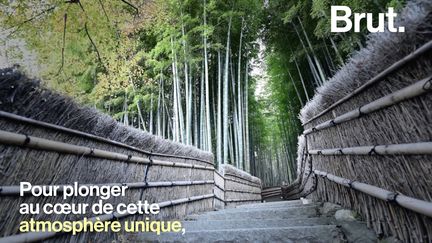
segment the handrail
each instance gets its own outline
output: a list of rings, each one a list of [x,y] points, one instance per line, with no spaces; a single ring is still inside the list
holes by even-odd
[[[41,121],[36,120],[4,111],[0,111],[0,117],[37,126],[45,128],[63,132],[79,136],[101,142],[129,149],[134,151],[143,153],[147,155],[151,155],[155,156],[175,158],[193,160],[209,164],[214,165],[213,163],[202,159],[186,156],[166,154],[152,152],[148,151],[129,145],[116,141],[105,138],[95,135],[80,131],[64,127],[49,123]]]
[[[432,142],[420,142],[418,143],[397,144],[385,145],[363,146],[344,148],[321,149],[309,150],[308,153],[312,155],[348,155],[428,155],[432,154]]]
[[[432,218],[432,202],[421,200],[403,195],[396,192],[389,191],[375,186],[352,180],[347,179],[340,177],[324,172],[318,170],[314,170],[314,174],[318,175],[343,186],[351,188],[382,200],[388,202],[396,203],[398,205],[402,207],[413,211],[427,216]]]
[[[432,49],[432,40],[423,45],[419,48],[413,52],[404,57],[387,68],[359,87],[351,93],[340,99],[318,114],[314,116],[307,121],[302,124],[303,126],[308,124],[314,120],[322,116],[328,112],[332,110],[337,106],[345,102],[356,95],[363,91],[367,88],[394,72],[398,70],[408,63],[414,60],[418,57],[424,54],[428,51]]]
[[[415,83],[397,91],[367,104],[345,113],[333,119],[326,121],[304,131],[302,135],[307,135],[327,128],[332,127],[345,122],[361,117],[366,114],[370,114],[371,113],[401,102],[424,94],[428,92],[432,91],[432,76],[421,80]]]
[[[185,163],[154,160],[150,158],[146,158],[118,153],[109,151],[69,144],[61,142],[20,134],[0,130],[0,143],[9,145],[29,147],[29,148],[47,150],[62,153],[73,154],[81,156],[87,156],[111,160],[129,163],[136,163],[150,165],[154,165],[187,168],[191,168],[203,170],[210,170],[214,171],[214,167],[210,167],[199,165]]]

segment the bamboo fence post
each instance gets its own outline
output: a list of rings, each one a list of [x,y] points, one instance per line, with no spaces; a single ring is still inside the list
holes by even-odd
[[[402,207],[413,211],[426,216],[432,217],[432,202],[425,201],[403,195],[396,192],[392,192],[375,186],[360,182],[343,178],[324,172],[318,170],[314,170],[315,174],[325,178],[336,183],[364,193],[384,201],[389,202],[393,202]]]
[[[432,40],[431,40],[416,50],[393,64],[371,79],[355,90],[350,94],[349,94],[337,101],[321,112],[311,118],[307,121],[302,124],[304,126],[308,124],[314,120],[320,117],[336,107],[337,106],[345,102],[356,95],[377,82],[381,80],[390,74],[398,70],[410,62],[416,59],[420,56],[426,53],[432,49]]]
[[[333,119],[319,124],[312,128],[308,129],[303,132],[303,135],[307,135],[348,121],[359,118],[363,115],[371,113],[388,107],[397,104],[401,102],[424,94],[432,91],[432,76],[424,79],[406,87],[388,95],[362,106],[341,115]]]

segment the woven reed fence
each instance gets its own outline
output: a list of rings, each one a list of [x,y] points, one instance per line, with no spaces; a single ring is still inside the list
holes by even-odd
[[[365,48],[356,53],[319,91],[312,101],[302,110],[301,117],[305,130],[299,141],[298,156],[299,178],[291,185],[282,188],[284,198],[291,199],[306,196],[318,201],[329,201],[357,211],[380,237],[394,236],[404,242],[432,242],[432,93],[432,1],[415,1],[409,3],[401,15],[399,25],[406,27],[406,33],[383,33],[371,35]]]
[[[225,195],[224,197],[225,201],[225,205],[228,207],[233,207],[241,204],[254,203],[261,202],[261,189],[262,187],[260,179],[249,174],[230,165],[222,165],[222,170],[225,182],[224,181],[225,189],[224,187]]]
[[[282,192],[281,187],[270,187],[268,188],[263,188],[261,194],[263,200],[270,199],[281,199],[282,195]]]
[[[19,196],[19,182],[27,181],[34,185],[68,185],[78,182],[82,185],[128,185],[125,197],[114,197],[104,201],[116,205],[120,203],[132,203],[146,200],[150,203],[158,203],[161,208],[160,214],[149,218],[154,219],[180,219],[189,214],[221,208],[225,205],[225,178],[215,171],[212,154],[187,146],[162,139],[123,125],[93,109],[80,106],[68,98],[40,87],[38,81],[28,79],[19,73],[9,69],[0,70],[0,242],[25,242],[50,239],[54,241],[74,242],[105,241],[118,239],[122,234],[106,233],[82,233],[76,236],[46,232],[23,234],[18,234],[19,223],[32,217],[36,220],[65,221],[81,220],[85,217],[94,219],[96,215],[19,215],[19,207],[20,203],[95,203],[100,199],[96,197],[72,197],[65,201],[61,197],[34,197],[30,195]],[[143,220],[149,215],[122,215],[116,213],[109,215],[98,215],[103,221],[120,219],[125,220]],[[247,174],[238,173],[241,181]]]
[[[214,190],[215,197],[214,200],[214,204],[216,209],[221,209],[225,208],[225,179],[223,175],[216,170],[215,169],[214,176],[214,181],[215,185]]]

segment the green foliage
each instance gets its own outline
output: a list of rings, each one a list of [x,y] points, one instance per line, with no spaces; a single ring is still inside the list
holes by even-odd
[[[95,81],[96,81],[96,72],[97,66],[95,65],[91,66],[88,66],[86,70],[84,72],[79,78],[78,76],[79,85],[79,89],[84,91],[85,93],[89,93],[93,90]]]
[[[406,3],[406,1],[404,0],[390,0],[387,5],[387,7],[392,7],[397,11],[402,9]]]
[[[240,58],[242,65],[241,76],[245,77],[244,64],[256,56],[259,49],[258,38],[263,39],[267,48],[265,60],[267,67],[268,83],[265,97],[253,97],[258,80],[250,80],[248,91],[250,129],[256,145],[254,152],[259,149],[271,151],[284,146],[289,152],[289,163],[294,164],[297,137],[302,128],[297,116],[303,104],[312,97],[315,89],[325,81],[319,79],[330,77],[349,55],[364,44],[366,37],[366,30],[362,28],[361,33],[330,33],[330,5],[349,5],[354,12],[368,12],[377,13],[390,6],[399,9],[405,4],[405,0],[376,0],[372,1],[356,0],[285,0],[271,1],[251,0],[174,0],[130,1],[139,11],[118,0],[85,0],[75,1],[53,0],[38,1],[32,0],[0,1],[0,23],[8,38],[24,40],[28,48],[37,53],[39,63],[43,69],[41,74],[48,86],[70,95],[111,115],[122,122],[130,118],[132,126],[143,126],[138,119],[139,114],[148,123],[154,112],[156,100],[164,94],[161,99],[169,104],[164,108],[171,123],[173,100],[173,60],[179,65],[180,93],[185,94],[186,75],[184,66],[188,66],[194,93],[200,92],[200,76],[203,71],[204,47],[203,38],[208,40],[211,102],[217,101],[217,51],[225,53],[228,22],[232,19],[230,58],[231,62],[230,76],[237,77],[237,64],[242,23],[245,23]],[[199,103],[199,99],[195,93],[194,102]],[[233,121],[232,106],[229,119]],[[237,91],[230,91],[230,95],[235,96]],[[206,24],[204,24],[204,9],[206,13]],[[234,100],[231,96],[231,106]]]
[[[259,136],[269,146],[280,146],[272,144],[274,140],[285,145],[293,155],[290,162],[294,164],[297,140],[297,136],[301,134],[302,128],[298,116],[301,107],[300,98],[303,103],[307,103],[306,91],[311,98],[317,86],[321,85],[322,81],[317,81],[318,65],[320,65],[325,78],[331,77],[339,66],[355,51],[365,44],[367,30],[363,27],[360,33],[330,33],[330,9],[332,5],[345,5],[350,7],[353,12],[370,12],[375,14],[383,11],[384,7],[392,6],[399,10],[404,4],[404,0],[378,0],[374,1],[352,0],[312,0],[308,1],[298,0],[283,0],[281,1],[269,1],[265,15],[269,17],[263,20],[264,29],[263,37],[267,46],[267,54],[266,59],[268,78],[268,95],[266,99],[258,101],[261,105],[256,105],[255,109],[266,114],[262,116],[255,115],[254,126],[260,126],[263,130]],[[304,80],[304,88],[300,78]],[[297,62],[300,72],[295,63]]]
[[[299,14],[301,6],[301,5],[300,1],[299,3],[295,4],[289,8],[287,12],[284,13],[284,15],[283,19],[284,23],[289,23],[293,21]]]

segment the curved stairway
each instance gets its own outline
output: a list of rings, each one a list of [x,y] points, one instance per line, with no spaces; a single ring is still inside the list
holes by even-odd
[[[374,232],[367,229],[364,223],[357,221],[339,221],[335,219],[334,214],[335,210],[324,208],[322,203],[303,204],[301,200],[286,201],[251,204],[239,206],[235,208],[231,208],[218,211],[207,212],[202,214],[190,216],[182,223],[187,232],[183,235],[176,233],[166,233],[159,236],[147,233],[138,234],[128,237],[128,241],[147,242],[255,242],[372,242],[377,242],[376,237]]]

